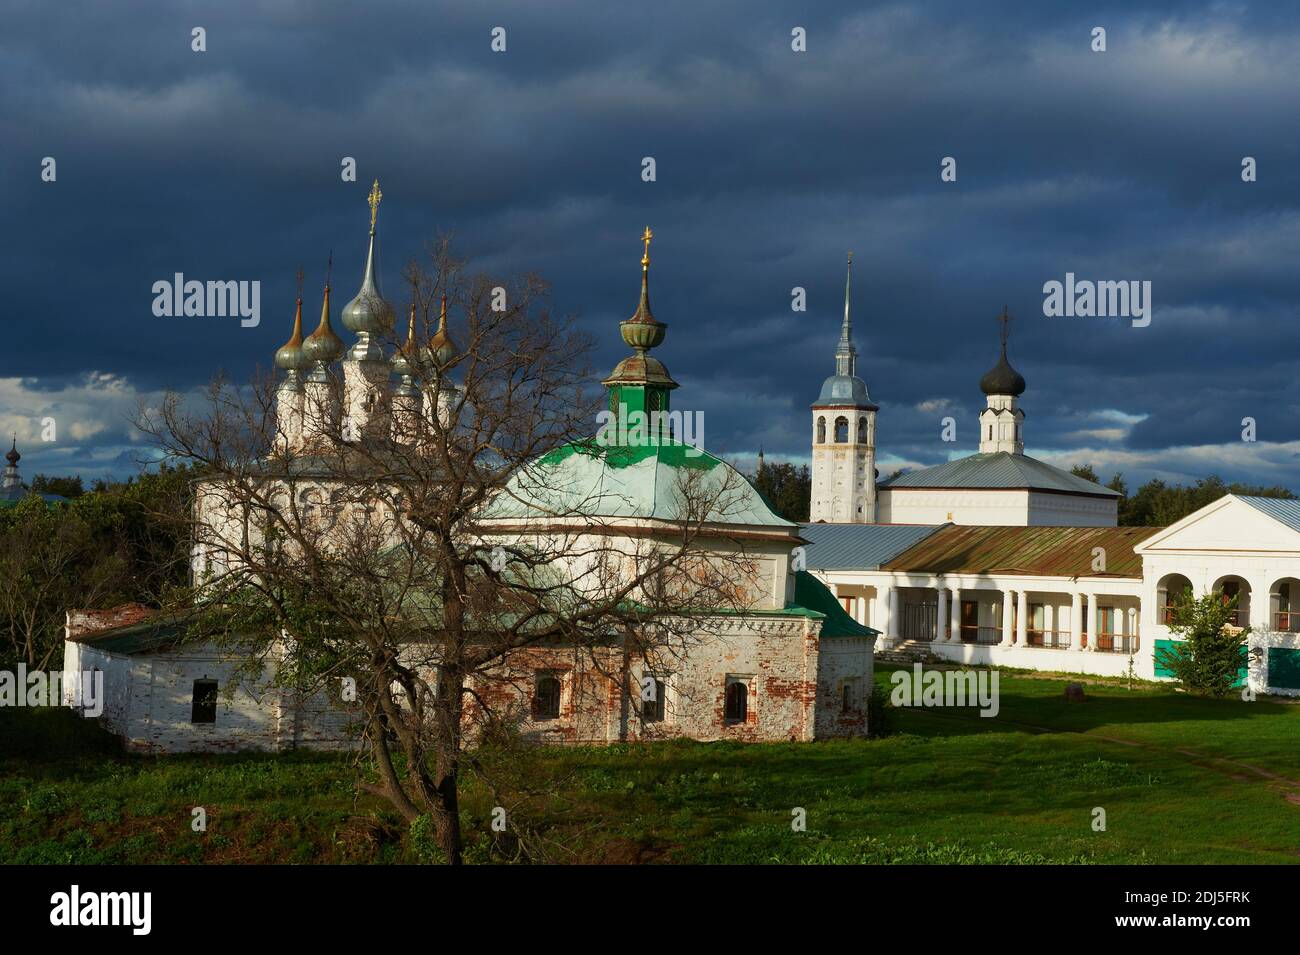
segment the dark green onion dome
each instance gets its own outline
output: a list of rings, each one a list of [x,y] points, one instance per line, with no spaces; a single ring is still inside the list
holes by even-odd
[[[647,226],[642,238],[645,245],[645,249],[642,260],[642,279],[640,297],[637,309],[631,318],[620,323],[620,332],[626,344],[640,352],[659,346],[665,338],[667,325],[656,320],[651,311],[648,293],[649,242],[653,235]]]
[[[657,321],[652,313],[648,293],[649,243],[654,235],[647,226],[642,238],[644,249],[642,261],[642,279],[639,303],[632,317],[620,323],[620,333],[625,343],[634,349],[634,354],[622,360],[603,382],[608,386],[625,384],[661,386],[666,389],[674,389],[679,386],[671,377],[665,365],[658,359],[647,354],[648,350],[661,344],[665,340],[667,324]],[[657,410],[667,410],[666,405]]]
[[[436,367],[444,367],[456,358],[459,352],[447,329],[447,303],[445,292],[441,299],[440,314],[438,326],[434,334],[422,351],[423,358],[432,362]]]
[[[303,343],[303,352],[309,361],[321,364],[328,364],[337,360],[344,354],[344,342],[335,334],[330,322],[330,286],[326,285],[324,291],[324,297],[319,325]]]
[[[15,434],[10,451],[5,454],[5,459],[11,467],[16,466],[21,457],[21,456],[16,449],[16,436]]]
[[[300,296],[297,300],[292,334],[289,340],[275,352],[274,362],[277,367],[288,372],[295,372],[303,370],[310,366],[310,360],[303,351],[302,318],[302,300]]]
[[[980,379],[980,389],[987,396],[997,395],[1018,397],[1025,391],[1026,385],[1025,379],[1008,362],[1006,350],[1007,336],[1007,325],[1010,317],[1005,308],[999,319],[1002,323],[1000,357],[998,363]]]

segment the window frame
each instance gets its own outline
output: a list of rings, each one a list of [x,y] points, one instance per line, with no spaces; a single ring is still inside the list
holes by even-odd
[[[204,677],[193,681],[192,686],[190,724],[195,725],[215,725],[217,717],[219,690],[219,680]],[[206,691],[200,698],[200,689],[201,685],[205,691],[210,688],[210,700]],[[199,718],[201,714],[206,717],[210,712],[210,718]]]
[[[668,713],[667,700],[669,689],[669,679],[667,674],[643,671],[638,682],[638,690],[644,687],[644,681],[648,678],[653,680],[656,688],[655,700],[647,700],[638,692],[638,714],[643,724],[659,724],[668,722]],[[653,715],[647,715],[647,710],[652,706],[655,711]]]
[[[724,705],[723,710],[724,724],[728,726],[742,726],[750,723],[753,712],[751,697],[751,677],[735,674],[729,674],[725,677],[724,686]],[[732,687],[739,687],[740,706],[741,712],[739,716],[733,716],[732,698]]]
[[[555,670],[537,670],[534,675],[532,701],[532,718],[534,722],[551,722],[560,719],[563,711],[563,691],[564,687],[562,672]],[[541,692],[543,681],[554,681],[555,686],[554,695],[554,713],[550,714],[550,708],[543,710],[542,706],[543,698]]]

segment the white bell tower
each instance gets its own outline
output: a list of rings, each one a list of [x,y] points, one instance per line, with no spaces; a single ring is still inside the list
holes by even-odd
[[[1024,414],[1017,401],[1026,389],[1025,379],[1008,362],[1006,350],[1010,317],[1006,307],[999,317],[1001,324],[1001,348],[999,362],[981,378],[980,387],[986,397],[986,409],[980,414],[980,453],[1006,452],[1018,455],[1024,454],[1023,426]]]
[[[877,405],[872,402],[865,382],[856,375],[856,351],[851,338],[850,301],[852,252],[848,257],[844,314],[840,339],[836,349],[836,374],[825,379],[818,399],[812,406],[812,483],[809,521],[835,523],[876,523],[875,432]]]

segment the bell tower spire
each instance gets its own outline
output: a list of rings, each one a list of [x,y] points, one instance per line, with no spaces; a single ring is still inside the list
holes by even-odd
[[[810,505],[810,520],[840,523],[876,523],[875,425],[878,408],[871,399],[865,381],[856,374],[856,351],[852,338],[851,311],[851,286],[852,252],[847,255],[844,308],[839,341],[835,350],[836,373],[825,380],[817,400],[812,407],[812,483]]]
[[[856,350],[852,342],[851,331],[851,284],[852,252],[849,251],[847,258],[844,311],[840,339],[836,349],[836,374],[850,377],[856,375]]]

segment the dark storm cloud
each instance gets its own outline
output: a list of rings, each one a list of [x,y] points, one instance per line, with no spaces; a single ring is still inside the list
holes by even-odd
[[[1142,475],[1257,477],[1300,485],[1292,451],[1280,446],[1267,462],[1240,452],[1241,418],[1257,419],[1261,442],[1300,442],[1293,340],[1300,240],[1296,69],[1300,62],[1300,21],[1274,6],[993,3],[767,5],[763,4],[549,4],[60,4],[8,4],[0,44],[0,198],[7,224],[0,269],[7,305],[0,377],[31,379],[0,412],[24,416],[51,392],[86,416],[95,410],[83,377],[93,370],[123,379],[141,393],[197,386],[221,366],[243,377],[288,335],[295,269],[304,265],[312,320],[329,251],[344,302],[361,275],[368,181],[383,181],[382,264],[389,296],[400,297],[399,266],[439,230],[454,232],[461,252],[498,275],[534,269],[552,281],[556,309],[577,314],[601,339],[598,368],[622,357],[614,324],[634,309],[641,227],[654,226],[653,308],[671,327],[660,353],[682,385],[677,405],[705,411],[709,447],[729,455],[806,456],[810,402],[832,365],[847,248],[855,249],[854,315],[861,370],[879,404],[882,468],[934,462],[974,446],[979,376],[996,359],[996,315],[1005,302],[1014,314],[1011,359],[1026,376],[1029,450]],[[244,330],[232,319],[155,319],[150,284],[179,271],[195,278],[262,280],[262,325]],[[1042,284],[1072,271],[1082,278],[1151,280],[1156,304],[1153,324],[1042,316]],[[90,469],[125,452],[130,438],[120,415],[85,434],[60,463]],[[959,449],[938,440],[944,415],[958,418]],[[1240,182],[1241,156],[1259,158],[1260,182]],[[940,157],[957,157],[958,183],[939,182]],[[359,183],[339,181],[341,157],[358,158]],[[58,159],[58,183],[39,182],[41,156]],[[808,53],[790,52],[789,29],[807,27]],[[809,312],[790,312],[791,287],[808,288]],[[507,28],[509,52],[490,52],[489,30]],[[1108,52],[1089,51],[1090,28],[1108,29]],[[190,52],[191,27],[207,28],[208,53]],[[658,182],[640,182],[640,158],[658,160]]]

